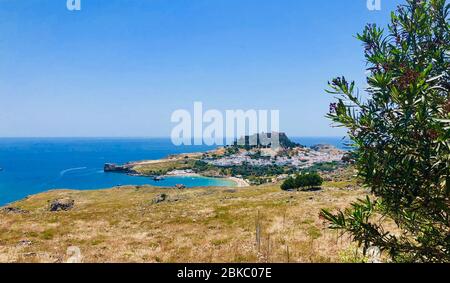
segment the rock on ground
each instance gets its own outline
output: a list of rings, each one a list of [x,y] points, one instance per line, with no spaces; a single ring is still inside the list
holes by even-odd
[[[1,209],[1,211],[7,213],[20,214],[27,213],[27,211],[21,209],[16,207],[5,207]]]
[[[60,211],[67,211],[72,209],[75,203],[76,202],[72,199],[66,198],[62,199],[58,199],[51,202],[49,210],[53,212]]]
[[[163,193],[164,194],[159,194],[158,197],[157,195],[153,201],[154,204],[156,204],[166,201],[168,197],[167,195]]]

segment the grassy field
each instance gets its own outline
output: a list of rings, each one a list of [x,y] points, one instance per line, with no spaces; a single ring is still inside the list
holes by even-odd
[[[319,217],[321,208],[336,209],[346,207],[349,202],[366,194],[362,189],[343,187],[341,183],[327,182],[322,191],[313,192],[282,192],[277,185],[243,188],[204,188],[181,190],[146,187],[125,187],[95,191],[53,191],[33,196],[12,205],[28,212],[24,213],[0,212],[0,262],[63,262],[67,260],[67,248],[74,245],[80,248],[84,262],[345,262],[362,260],[354,254],[355,248],[349,244],[349,238],[339,238],[335,231],[330,231]],[[64,212],[48,212],[49,201],[67,196],[75,200],[74,209]],[[164,202],[155,204],[153,199],[164,192],[168,197]]]

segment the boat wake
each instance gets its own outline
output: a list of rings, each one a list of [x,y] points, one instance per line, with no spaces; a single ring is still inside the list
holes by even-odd
[[[66,174],[70,172],[82,170],[87,169],[87,167],[78,167],[76,168],[72,168],[64,170],[60,172],[60,177],[62,177]]]

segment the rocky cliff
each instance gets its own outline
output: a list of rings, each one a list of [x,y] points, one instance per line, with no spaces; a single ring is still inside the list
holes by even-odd
[[[104,165],[104,172],[115,173],[122,173],[133,174],[137,174],[137,172],[132,169],[132,165],[124,164],[126,165],[119,165],[111,163],[108,163]]]

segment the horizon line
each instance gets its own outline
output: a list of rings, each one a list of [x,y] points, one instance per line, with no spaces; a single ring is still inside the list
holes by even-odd
[[[65,139],[69,138],[78,139],[171,139],[171,136],[0,136],[0,139]],[[345,135],[326,136],[328,135],[288,135],[288,137],[297,138],[349,138]],[[226,137],[221,137],[222,139],[226,139]],[[194,140],[196,137],[192,137]]]

